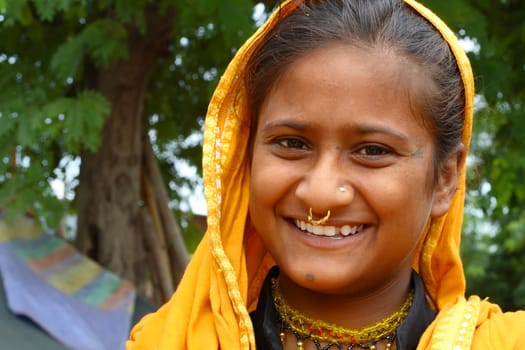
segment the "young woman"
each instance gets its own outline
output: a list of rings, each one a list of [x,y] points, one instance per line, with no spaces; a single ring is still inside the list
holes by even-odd
[[[133,330],[127,349],[490,349],[521,349],[525,344],[525,312],[502,313],[498,307],[475,296],[465,299],[465,282],[458,250],[465,190],[465,161],[471,130],[474,88],[470,64],[451,31],[431,12],[413,0],[307,0],[286,2],[241,49],[228,68],[213,97],[206,120],[203,164],[208,208],[208,230],[172,300],[154,314],[148,316]]]

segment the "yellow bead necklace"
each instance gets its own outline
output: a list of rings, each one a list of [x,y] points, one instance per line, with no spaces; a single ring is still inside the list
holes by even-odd
[[[316,346],[317,350],[327,350],[332,348],[340,350],[363,349],[376,350],[378,342],[385,340],[387,350],[391,350],[395,339],[396,330],[406,317],[413,301],[414,294],[413,290],[408,294],[407,298],[399,310],[373,325],[357,330],[344,328],[321,320],[312,319],[289,306],[281,293],[278,279],[272,279],[272,284],[273,300],[275,308],[279,315],[280,331],[280,337],[284,349],[285,331],[291,331],[296,337],[297,350],[304,350],[304,340],[311,340]],[[328,345],[320,345],[324,343]]]

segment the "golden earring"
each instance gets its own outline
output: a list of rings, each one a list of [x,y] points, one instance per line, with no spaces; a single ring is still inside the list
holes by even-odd
[[[313,219],[313,217],[312,208],[309,208],[308,223],[312,224],[313,225],[322,225],[325,223],[326,223],[330,216],[330,210],[328,210],[326,215],[322,218],[318,220]]]

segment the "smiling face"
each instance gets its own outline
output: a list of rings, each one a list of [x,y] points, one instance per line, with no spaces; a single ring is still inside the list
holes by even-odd
[[[251,169],[250,218],[256,230],[280,268],[283,276],[297,286],[316,292],[351,295],[397,285],[406,290],[414,250],[429,217],[443,214],[448,209],[448,201],[443,199],[440,181],[435,181],[433,139],[411,107],[415,96],[413,79],[423,79],[409,63],[393,54],[377,49],[358,49],[338,44],[332,44],[311,52],[294,62],[277,81],[262,105],[254,138]],[[310,207],[315,219],[320,219],[330,210],[330,218],[321,226],[307,225]]]

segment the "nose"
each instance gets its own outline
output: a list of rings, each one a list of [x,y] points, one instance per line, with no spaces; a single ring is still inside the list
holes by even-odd
[[[354,198],[355,194],[354,188],[349,180],[348,170],[344,168],[342,160],[337,156],[334,155],[330,156],[321,157],[313,162],[307,173],[305,173],[299,182],[296,189],[296,195],[304,204],[308,208],[312,208],[313,212],[319,214],[326,213],[329,209],[333,212],[337,209],[349,205]]]

